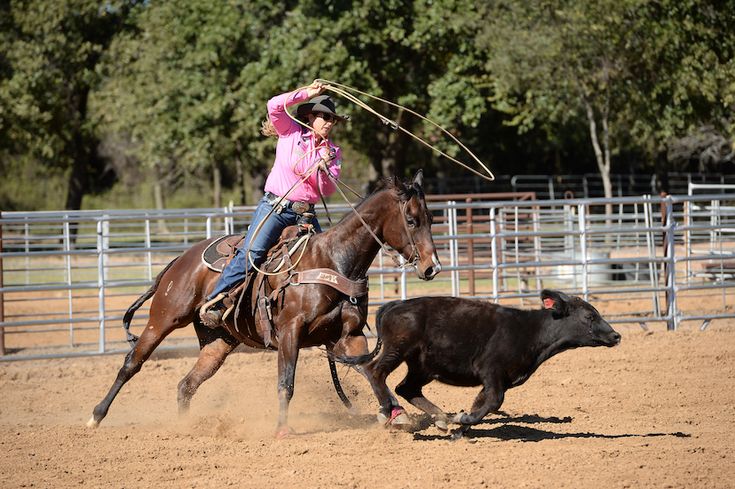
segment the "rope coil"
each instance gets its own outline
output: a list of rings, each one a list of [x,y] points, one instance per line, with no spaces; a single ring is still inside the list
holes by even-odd
[[[343,97],[375,116],[384,124],[389,126],[394,130],[400,130],[449,160],[454,162],[478,176],[489,181],[495,181],[494,174],[476,155],[452,134],[434,121],[416,112],[401,105],[359,90],[353,87],[324,79],[315,79],[316,82],[325,84],[325,89]],[[449,155],[404,128],[397,122],[381,114],[352,94],[349,91],[374,99],[411,114],[429,123],[446,135],[473,158],[487,174],[482,173]],[[343,192],[340,186],[344,187],[362,200],[361,195],[345,183],[333,177],[329,171],[325,171],[328,178],[334,182],[337,189],[343,198],[380,246],[383,251],[390,255],[397,252],[390,249],[378,238]],[[305,174],[297,174],[303,178],[298,181],[276,202],[271,210],[255,229],[253,239],[259,233],[264,223],[287,196],[298,186],[302,184],[316,171],[320,171],[320,164],[326,160],[321,157]],[[279,272],[280,264],[275,272],[268,272],[257,267],[252,258],[249,245],[245,253],[254,270],[266,275],[277,275],[289,272],[294,269],[302,257],[305,250],[306,242],[304,242],[300,256],[288,269]],[[315,128],[293,116],[286,107],[285,112],[292,120],[308,129],[313,133]],[[294,162],[293,167],[312,151],[316,152],[324,146],[320,143],[311,150],[300,157]],[[398,267],[404,267],[412,265],[406,262]],[[308,85],[299,88],[295,91],[306,89]]]

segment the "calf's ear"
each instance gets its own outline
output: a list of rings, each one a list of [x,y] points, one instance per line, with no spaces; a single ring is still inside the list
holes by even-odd
[[[550,309],[554,318],[557,319],[568,315],[570,297],[561,292],[546,289],[541,292],[541,297],[544,309]]]

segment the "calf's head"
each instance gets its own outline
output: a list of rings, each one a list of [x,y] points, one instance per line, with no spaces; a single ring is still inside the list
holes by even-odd
[[[559,321],[559,326],[569,341],[579,346],[606,346],[611,347],[620,343],[622,337],[600,315],[594,307],[579,297],[571,297],[559,291],[543,290],[541,296],[544,308],[550,310],[554,321]]]

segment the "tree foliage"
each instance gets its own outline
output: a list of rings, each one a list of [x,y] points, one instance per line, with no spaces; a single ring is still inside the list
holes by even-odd
[[[148,168],[137,177],[152,174],[160,201],[180,176],[205,180],[215,203],[219,203],[219,184],[242,189],[241,200],[252,202],[264,176],[273,159],[273,142],[258,135],[267,100],[274,94],[306,85],[318,77],[348,85],[427,115],[458,137],[496,171],[580,171],[596,165],[604,176],[615,168],[676,164],[714,165],[733,160],[735,89],[735,37],[729,34],[735,19],[735,0],[596,0],[590,3],[567,0],[476,2],[465,0],[291,0],[273,3],[264,0],[176,1],[161,2],[73,0],[49,1],[0,2],[0,165],[9,170],[9,159],[40,165],[52,176],[63,172],[68,179],[66,207],[80,207],[82,195],[104,189],[132,164]],[[371,115],[336,97],[341,110],[353,118],[336,133],[352,159],[368,161],[373,182],[388,174],[406,175],[421,167],[438,176],[462,175],[467,173]],[[361,97],[378,111],[446,151],[465,159],[437,130],[404,111]]]
[[[104,161],[96,151],[100,136],[88,113],[89,93],[96,88],[100,80],[96,68],[102,54],[114,36],[126,28],[126,16],[133,2],[124,1],[72,0],[53,2],[31,0],[10,2],[3,5],[2,36],[4,51],[1,56],[0,105],[4,108],[0,113],[0,143],[7,155],[22,155],[41,161],[46,165],[65,169],[69,175],[66,208],[79,209],[83,194],[109,186],[114,180],[114,176],[105,171]]]
[[[732,36],[722,37],[733,17],[733,5],[723,10],[717,4],[703,0],[651,2],[647,0],[598,0],[594,2],[553,1],[529,3],[502,2],[488,8],[486,17],[492,19],[481,31],[477,43],[487,54],[486,66],[493,88],[492,102],[495,108],[511,115],[509,123],[524,131],[540,123],[551,133],[570,120],[586,119],[599,170],[608,180],[605,193],[610,194],[609,175],[613,156],[632,147],[652,159],[666,149],[673,139],[684,136],[706,122],[715,123],[723,130],[732,122],[731,75],[734,44]]]

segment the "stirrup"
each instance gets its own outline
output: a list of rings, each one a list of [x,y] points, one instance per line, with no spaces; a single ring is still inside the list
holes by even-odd
[[[209,328],[213,328],[218,326],[222,319],[222,313],[219,314],[220,317],[214,317],[217,313],[211,309],[226,297],[226,293],[220,293],[212,299],[201,306],[199,313],[199,317],[202,323]]]
[[[222,300],[226,297],[226,293],[222,292],[209,301],[204,303],[201,307],[200,310],[200,316],[208,312],[211,307]]]

